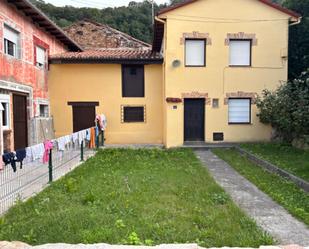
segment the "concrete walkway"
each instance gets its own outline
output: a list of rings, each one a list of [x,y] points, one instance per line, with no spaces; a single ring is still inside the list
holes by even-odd
[[[298,244],[304,246],[309,246],[309,229],[304,224],[293,217],[283,208],[275,202],[267,195],[261,191],[254,185],[239,174],[230,166],[227,163],[220,159],[209,150],[197,150],[195,153],[208,169],[218,184],[222,186],[225,190],[231,196],[235,203],[239,206],[251,217],[255,220],[257,224],[270,234],[276,239],[279,244],[287,245],[288,244]]]

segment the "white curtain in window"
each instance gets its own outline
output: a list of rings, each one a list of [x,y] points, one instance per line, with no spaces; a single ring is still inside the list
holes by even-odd
[[[238,41],[240,40],[235,41],[231,40],[230,43],[230,65],[244,66],[248,66],[250,65],[251,55],[251,42],[249,41]]]
[[[229,123],[249,123],[250,121],[250,107],[251,109],[250,103],[250,99],[229,99],[228,110],[229,108]]]
[[[186,52],[185,58],[185,62],[187,66],[204,66],[205,62],[205,41],[203,40],[186,40],[185,45],[185,54]]]
[[[16,46],[19,42],[19,33],[10,28],[6,26],[4,26],[4,38],[16,44]]]
[[[43,65],[45,64],[45,49],[42,48],[37,46],[36,49],[36,62]]]

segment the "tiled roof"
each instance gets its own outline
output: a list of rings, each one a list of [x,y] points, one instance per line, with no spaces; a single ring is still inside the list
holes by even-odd
[[[68,27],[64,29],[67,35],[71,37],[75,41],[82,47],[86,50],[88,49],[109,48],[151,48],[151,45],[145,42],[139,40],[129,35],[118,30],[114,29],[107,25],[88,20],[84,20],[75,23]]]
[[[101,62],[105,62],[105,63],[109,62],[134,61],[140,61],[159,62],[157,63],[164,61],[160,53],[154,52],[150,49],[98,49],[96,50],[87,50],[83,52],[68,52],[54,55],[50,56],[51,63],[57,63],[57,61],[66,62],[70,61],[75,62],[94,61]]]

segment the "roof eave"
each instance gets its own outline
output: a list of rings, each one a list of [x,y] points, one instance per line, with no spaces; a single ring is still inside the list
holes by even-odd
[[[8,3],[15,6],[18,10],[22,12],[27,16],[32,19],[33,22],[37,24],[48,33],[53,36],[59,41],[66,46],[72,51],[83,51],[83,50],[78,44],[65,34],[63,30],[59,27],[52,21],[40,10],[35,6],[28,0],[21,0],[17,1],[13,0],[7,0]]]
[[[163,62],[163,58],[149,59],[141,59],[121,58],[53,58],[49,59],[49,64],[162,64]]]

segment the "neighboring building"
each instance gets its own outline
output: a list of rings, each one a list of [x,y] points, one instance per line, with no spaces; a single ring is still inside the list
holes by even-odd
[[[84,20],[73,24],[70,26],[64,29],[67,35],[71,37],[75,41],[84,49],[90,49],[107,48],[111,49],[112,48],[117,49],[126,48],[143,49],[147,49],[151,48],[151,45],[144,42],[136,39],[129,35],[114,29],[106,25],[98,23],[88,20]]]
[[[48,55],[68,51],[80,51],[79,46],[41,12],[29,2],[25,0],[14,1],[0,0],[0,99],[3,112],[2,118],[1,147],[0,151],[10,151],[25,147],[31,144],[41,142],[45,138],[52,136],[53,130],[51,125],[48,88],[47,80],[48,64]]]
[[[155,18],[155,31],[152,50],[136,48],[102,48],[94,46],[89,50],[79,53],[65,53],[51,56],[50,76],[51,110],[55,120],[56,136],[67,134],[93,124],[94,113],[105,113],[108,120],[108,128],[106,132],[107,143],[161,143],[167,147],[182,146],[186,141],[229,142],[262,141],[271,139],[272,128],[259,122],[255,100],[264,88],[274,89],[282,82],[287,81],[288,57],[288,39],[289,25],[300,23],[301,18],[298,14],[274,4],[269,0],[190,0],[163,10]]]

